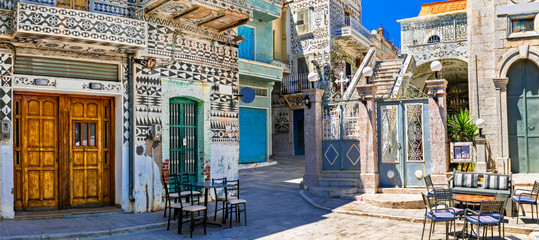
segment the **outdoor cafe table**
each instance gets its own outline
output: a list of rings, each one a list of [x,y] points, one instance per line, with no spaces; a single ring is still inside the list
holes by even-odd
[[[235,185],[229,184],[218,183],[210,182],[193,182],[191,183],[184,183],[183,185],[189,186],[200,189],[204,189],[204,205],[207,210],[208,206],[208,193],[210,189],[215,188],[224,188],[225,190],[225,195],[226,193],[226,187],[231,187]],[[207,222],[208,225],[213,225],[220,226],[225,223],[226,219],[225,215],[222,219],[222,224],[213,222]],[[209,210],[205,211],[205,218],[208,219],[207,216],[208,211]]]
[[[494,200],[494,197],[490,196],[473,195],[463,194],[453,195],[452,199],[466,205],[466,209],[468,206],[468,204],[476,204],[480,203],[484,200],[486,201],[490,201]]]

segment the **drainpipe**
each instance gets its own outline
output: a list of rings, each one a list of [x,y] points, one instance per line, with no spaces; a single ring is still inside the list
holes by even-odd
[[[134,83],[133,60],[133,54],[129,54],[128,59],[128,69],[129,99],[129,142],[129,157],[128,161],[129,173],[128,171],[129,177],[129,200],[132,202],[136,201],[133,195],[134,181],[134,160],[135,136],[134,123],[135,115],[134,111],[135,107],[134,106],[135,102],[134,95],[135,97],[134,88],[135,90]]]

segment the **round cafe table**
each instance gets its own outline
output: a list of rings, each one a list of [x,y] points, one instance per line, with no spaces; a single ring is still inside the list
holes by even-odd
[[[472,195],[466,194],[457,194],[452,197],[453,200],[458,201],[462,204],[460,205],[465,204],[467,209],[468,205],[469,204],[476,204],[480,203],[484,200],[486,201],[490,201],[494,200],[494,197],[492,196]]]

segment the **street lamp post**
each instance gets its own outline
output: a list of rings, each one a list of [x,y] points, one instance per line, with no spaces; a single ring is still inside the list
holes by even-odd
[[[435,79],[438,79],[438,72],[442,70],[442,63],[439,61],[433,61],[430,66],[431,70],[435,73]]]

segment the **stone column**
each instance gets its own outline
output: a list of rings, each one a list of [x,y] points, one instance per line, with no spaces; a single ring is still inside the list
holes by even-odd
[[[437,80],[430,80],[426,81],[426,86],[428,90],[429,120],[430,128],[431,162],[431,175],[434,182],[437,183],[447,182],[446,172],[448,167],[447,148],[446,144],[447,142],[447,119],[446,96],[447,81],[442,79]]]
[[[476,163],[476,172],[486,173],[487,169],[486,156],[486,140],[483,136],[479,136],[479,137],[475,139],[476,145],[476,158],[477,156]]]
[[[507,88],[506,88],[509,78],[497,78],[493,80],[496,90],[496,103],[497,115],[496,129],[498,140],[498,156],[496,160],[496,168],[499,173],[507,174],[510,173],[511,165],[510,167],[509,150],[507,122]]]
[[[322,158],[323,154],[322,145],[322,98],[324,91],[317,89],[312,89],[303,91],[304,98],[308,96],[311,103],[311,107],[304,106],[304,128],[305,150],[305,172],[303,180],[303,187],[318,186],[318,179],[320,178],[322,169]]]
[[[359,139],[360,143],[360,159],[361,165],[359,184],[359,188],[364,190],[365,193],[371,194],[375,194],[379,185],[378,157],[377,126],[377,109],[375,95],[377,88],[374,84],[369,84],[356,87],[359,96],[360,96],[359,110],[358,115],[360,116],[359,127],[361,130]]]

